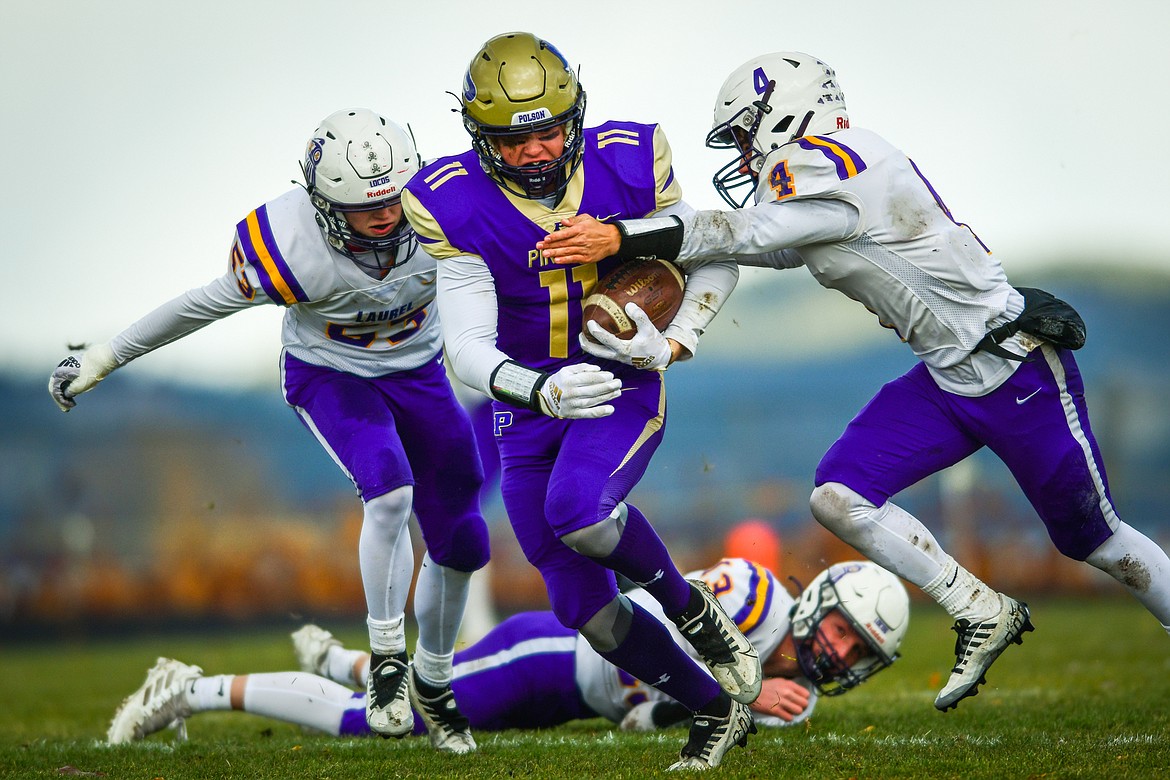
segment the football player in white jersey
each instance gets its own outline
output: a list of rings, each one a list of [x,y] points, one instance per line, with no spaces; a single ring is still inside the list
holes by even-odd
[[[852,127],[834,70],[816,58],[796,51],[757,56],[735,70],[719,91],[708,147],[733,149],[735,157],[714,175],[715,188],[738,212],[713,211],[615,226],[577,216],[537,246],[560,263],[590,262],[606,256],[627,254],[627,235],[657,235],[657,254],[689,260],[735,254],[741,264],[784,269],[805,266],[821,284],[862,303],[911,347],[921,363],[881,389],[849,425],[818,466],[810,507],[818,521],[863,554],[923,589],[956,619],[956,662],[934,705],[944,712],[976,692],[993,660],[1032,627],[1028,606],[987,586],[943,551],[925,525],[889,500],[903,489],[962,460],[986,445],[1009,467],[1062,554],[1091,564],[1119,580],[1170,632],[1170,560],[1158,545],[1119,518],[1111,500],[1103,462],[1090,426],[1081,377],[1072,351],[1084,345],[1085,326],[1071,306],[1040,290],[1012,287],[999,263],[967,225],[956,222],[929,181],[907,156],[872,131]],[[754,193],[755,206],[741,209]]]
[[[370,677],[367,715],[373,732],[399,737],[413,730],[412,700],[442,750],[464,754],[476,747],[465,720],[449,702],[454,646],[466,599],[470,575],[489,559],[488,534],[477,497],[484,478],[469,417],[456,399],[443,367],[441,329],[435,301],[436,262],[418,249],[415,234],[401,212],[400,194],[421,163],[410,133],[368,109],[350,109],[327,116],[309,139],[302,167],[305,183],[251,211],[236,227],[225,274],[156,308],[113,338],[65,359],[50,377],[49,391],[63,412],[75,407],[77,396],[94,388],[111,371],[217,320],[253,306],[271,304],[285,306],[280,361],[284,397],[306,427],[353,482],[364,506],[358,558],[366,597],[374,672]],[[415,565],[408,525],[413,510],[427,546],[413,604],[420,629],[412,666],[409,662],[404,628],[405,608]]]
[[[909,623],[909,598],[899,579],[869,561],[846,561],[822,571],[795,601],[771,571],[746,559],[732,558],[686,576],[705,581],[765,661],[762,695],[749,706],[758,725],[787,726],[809,718],[820,694],[843,694],[894,662]],[[453,687],[474,729],[545,728],[575,720],[604,717],[629,730],[643,731],[684,724],[692,714],[686,707],[603,659],[580,634],[561,625],[551,612],[525,612],[509,618],[476,643],[456,654]],[[347,649],[325,629],[308,624],[292,634],[302,672],[204,676],[200,668],[163,658],[149,672],[145,683],[122,703],[112,721],[106,738],[112,745],[135,741],[202,711],[241,710],[344,736],[369,735],[360,694],[355,697],[352,687],[364,687],[370,658],[364,651]],[[637,588],[627,594],[675,633],[656,600]]]

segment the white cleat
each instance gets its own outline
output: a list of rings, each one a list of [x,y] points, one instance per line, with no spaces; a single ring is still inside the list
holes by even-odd
[[[433,698],[424,698],[418,689],[417,678],[413,670],[409,676],[409,694],[411,703],[422,719],[427,731],[431,744],[440,751],[458,754],[474,752],[478,747],[470,731],[469,720],[459,711],[452,689],[448,686],[444,692]]]
[[[300,669],[305,672],[316,674],[323,677],[328,677],[327,660],[328,652],[331,647],[342,647],[341,642],[334,637],[329,631],[312,624],[307,624],[291,634],[295,653]]]
[[[201,667],[184,664],[176,660],[160,657],[149,671],[142,686],[124,700],[114,715],[107,734],[108,744],[117,745],[137,741],[170,725],[177,727],[180,741],[186,738],[185,719],[192,713],[187,698],[187,690],[202,674]]]
[[[997,616],[974,624],[966,619],[957,620],[953,628],[958,635],[955,646],[956,662],[948,681],[935,700],[935,707],[943,712],[956,707],[963,698],[977,695],[979,685],[985,684],[985,673],[1010,643],[1022,644],[1022,633],[1034,630],[1027,605],[1001,594],[1001,607]]]
[[[407,679],[409,670],[406,652],[396,656],[382,656],[375,666],[375,656],[371,657],[371,665],[367,678],[366,721],[371,730],[379,736],[401,738],[413,731],[414,719],[409,699]]]
[[[748,734],[756,733],[757,729],[748,706],[732,699],[730,713],[724,717],[716,717],[696,713],[693,718],[688,741],[680,753],[680,759],[669,767],[667,771],[689,770],[694,771],[703,771],[719,766],[725,754],[735,745],[746,746]]]
[[[700,580],[687,580],[701,594],[704,603],[702,611],[696,615],[684,614],[676,619],[676,627],[695,649],[721,687],[737,702],[749,704],[759,697],[762,687],[763,675],[758,653],[727,614],[710,588]]]

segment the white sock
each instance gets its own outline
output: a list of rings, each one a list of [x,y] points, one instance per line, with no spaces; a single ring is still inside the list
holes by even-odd
[[[354,705],[354,691],[326,678],[299,672],[249,674],[244,691],[243,711],[304,726],[334,735],[339,735],[343,713]]]
[[[406,486],[365,502],[362,527],[359,539],[359,563],[370,622],[371,648],[382,655],[405,650],[405,639],[394,635],[396,622],[400,631],[414,571],[414,557],[408,525],[413,493],[412,488]]]
[[[1121,521],[1113,534],[1086,558],[1086,562],[1114,577],[1158,619],[1160,624],[1170,633],[1170,559],[1162,548],[1143,534]]]
[[[416,645],[413,661],[415,671],[422,681],[436,687],[444,687],[450,685],[453,675],[453,660],[454,652],[443,654],[433,654],[422,645],[421,639]]]
[[[325,676],[329,679],[344,685],[352,685],[365,686],[365,676],[357,668],[359,659],[365,659],[365,667],[368,668],[368,654],[363,651],[349,649],[332,645],[327,652],[325,663]]]
[[[406,650],[406,641],[404,628],[405,614],[399,614],[396,618],[389,620],[375,620],[372,615],[367,617],[367,623],[372,651],[380,655],[396,655]]]
[[[193,712],[231,709],[231,687],[236,675],[218,675],[197,678],[187,690],[187,698]]]
[[[471,574],[436,564],[428,554],[424,554],[415,589],[414,609],[419,628],[418,645],[433,650],[432,658],[450,658],[454,650],[464,612],[470,586]]]
[[[965,619],[976,622],[995,617],[1001,609],[1001,601],[999,593],[985,584],[947,555],[942,572],[934,579],[922,588],[925,593],[933,598],[955,619]]]

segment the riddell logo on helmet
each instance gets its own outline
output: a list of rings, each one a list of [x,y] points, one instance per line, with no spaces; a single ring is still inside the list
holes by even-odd
[[[397,188],[393,186],[373,191],[368,191],[366,194],[367,199],[373,199],[395,194],[397,192]]]
[[[837,117],[836,120],[837,129],[848,129],[850,126],[848,118],[842,117]]]

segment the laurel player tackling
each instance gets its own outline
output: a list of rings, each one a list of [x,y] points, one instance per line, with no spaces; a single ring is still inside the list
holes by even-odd
[[[1111,499],[1103,461],[1091,429],[1081,376],[1072,351],[1084,343],[1084,324],[1072,308],[1040,291],[1012,287],[999,263],[966,224],[956,222],[918,166],[878,134],[851,126],[833,68],[806,53],[782,52],[755,57],[733,71],[718,94],[708,146],[734,150],[734,157],[714,175],[715,188],[736,209],[753,197],[756,205],[733,212],[703,211],[681,217],[670,245],[688,262],[735,254],[741,264],[785,269],[805,266],[821,284],[860,302],[910,346],[920,362],[907,373],[884,386],[849,425],[818,466],[810,507],[819,522],[865,555],[924,590],[955,618],[956,662],[934,705],[943,712],[976,693],[994,659],[1032,627],[1028,605],[989,587],[942,550],[928,528],[890,500],[902,490],[988,446],[1008,466],[1063,555],[1086,562],[1119,580],[1170,632],[1170,560],[1158,545],[1118,517]],[[559,262],[576,263],[624,253],[621,231],[638,231],[637,225],[607,225],[579,217],[573,225],[546,237],[537,247]]]
[[[386,736],[402,736],[412,730],[411,698],[442,749],[462,753],[476,747],[464,721],[449,703],[452,656],[471,575],[488,561],[488,536],[477,498],[483,475],[469,418],[456,399],[442,366],[440,321],[435,303],[435,262],[419,251],[413,230],[403,218],[399,200],[405,184],[421,165],[412,137],[400,127],[367,109],[339,110],[322,121],[310,140],[302,166],[306,183],[252,210],[236,227],[227,274],[165,303],[107,342],[66,358],[50,377],[49,391],[64,412],[112,371],[149,352],[243,309],[266,304],[285,306],[280,363],[284,397],[306,427],[354,483],[364,507],[359,553],[374,663],[367,703],[371,729]],[[427,547],[416,588],[415,611],[420,631],[412,665],[408,670],[404,619],[415,562],[407,522],[414,511]]]

